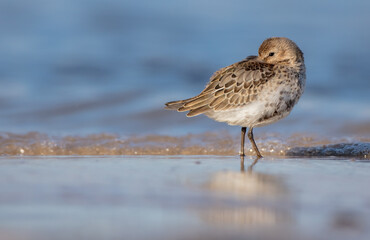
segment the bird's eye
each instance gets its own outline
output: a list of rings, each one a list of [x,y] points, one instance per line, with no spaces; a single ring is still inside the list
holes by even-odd
[[[270,56],[274,56],[275,53],[274,52],[270,52],[269,55]]]

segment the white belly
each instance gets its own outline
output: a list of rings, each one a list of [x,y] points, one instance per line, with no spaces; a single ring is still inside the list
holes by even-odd
[[[252,127],[261,126],[273,123],[285,117],[290,114],[291,108],[287,109],[285,102],[289,101],[291,98],[295,98],[298,96],[295,94],[289,94],[287,93],[283,95],[280,94],[281,91],[291,92],[292,91],[287,91],[286,86],[280,86],[272,91],[262,91],[259,96],[256,100],[250,103],[240,107],[229,110],[217,111],[210,111],[204,114],[217,121],[221,122],[225,122],[231,125],[236,125],[246,127]],[[264,118],[267,116],[272,116],[268,118]]]

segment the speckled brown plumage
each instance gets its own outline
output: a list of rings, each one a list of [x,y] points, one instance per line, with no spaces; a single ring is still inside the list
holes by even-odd
[[[303,92],[305,83],[305,68],[303,54],[296,44],[287,38],[269,38],[264,41],[258,50],[259,56],[251,56],[241,61],[221,69],[214,74],[205,88],[199,95],[185,100],[175,101],[166,103],[166,108],[176,110],[180,112],[189,111],[186,116],[190,117],[203,114],[217,121],[226,122],[230,125],[238,125],[244,128],[249,127],[248,136],[258,157],[262,157],[254,143],[253,136],[253,127],[266,125],[277,121],[287,116],[297,102]],[[241,150],[241,155],[244,155],[244,146]]]

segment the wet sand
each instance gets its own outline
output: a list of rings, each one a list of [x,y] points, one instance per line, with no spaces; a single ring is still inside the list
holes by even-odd
[[[367,189],[370,178],[370,164],[368,160],[341,158],[307,158],[267,157],[259,161],[251,168],[253,158],[246,158],[243,165],[238,157],[224,156],[109,156],[11,157],[2,156],[0,160],[0,239],[185,239],[370,239],[370,193]]]
[[[62,136],[52,136],[37,132],[31,132],[26,134],[4,133],[0,133],[0,155],[15,156],[38,156],[47,155],[52,156],[59,155],[63,156],[68,155],[145,155],[225,155],[232,156],[239,152],[240,134],[232,134],[228,131],[218,131],[216,132],[207,132],[196,134],[189,134],[181,136],[155,135],[157,134],[135,136],[104,133],[81,136],[76,135]],[[326,156],[349,157],[370,159],[370,138],[358,136],[356,137],[331,137],[315,135],[311,133],[297,133],[289,135],[274,133],[262,133],[255,137],[261,153],[265,156],[304,156],[319,157]],[[248,140],[246,146],[246,155],[255,156],[254,152]]]

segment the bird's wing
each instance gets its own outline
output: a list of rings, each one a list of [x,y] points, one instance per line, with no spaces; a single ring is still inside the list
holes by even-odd
[[[172,109],[176,109],[181,112],[185,110],[190,112],[186,115],[190,117],[201,114],[210,110],[217,111],[229,110],[237,108],[251,102],[257,98],[258,90],[262,88],[264,84],[272,78],[275,74],[273,70],[273,65],[261,62],[254,56],[250,56],[244,60],[219,70],[211,77],[210,81],[205,88],[199,95],[189,99],[167,103],[167,108]]]

